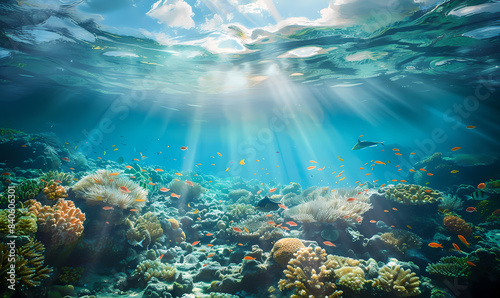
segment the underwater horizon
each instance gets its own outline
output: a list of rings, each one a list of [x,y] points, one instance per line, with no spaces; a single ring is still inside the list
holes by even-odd
[[[0,3],[0,277],[1,297],[277,297],[494,297],[500,277],[500,52],[500,1],[382,0],[287,0],[7,0]]]

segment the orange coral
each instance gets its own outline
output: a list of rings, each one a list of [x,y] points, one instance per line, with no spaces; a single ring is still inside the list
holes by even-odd
[[[42,206],[37,200],[30,200],[26,202],[30,212],[31,212],[37,216],[37,222],[40,231],[48,233],[50,236],[52,245],[59,246],[59,245],[70,244],[78,240],[84,230],[83,223],[85,220],[85,215],[80,209],[75,207],[73,201],[60,199],[54,207],[48,206]]]
[[[60,185],[53,181],[50,181],[52,182],[46,184],[46,186],[43,190],[43,192],[49,200],[53,200],[54,201],[68,196],[68,195],[64,187]]]
[[[174,229],[179,229],[180,226],[179,225],[178,221],[176,219],[172,218],[171,219],[167,219],[167,222],[168,220],[171,224],[171,228]]]
[[[443,223],[449,231],[458,235],[461,235],[465,237],[469,237],[472,233],[472,229],[471,227],[466,221],[459,217],[455,216],[447,216],[443,218]]]
[[[305,247],[301,240],[296,238],[284,238],[279,240],[274,244],[271,254],[276,262],[282,265],[282,266],[286,266],[291,258],[294,257],[294,253],[295,253],[300,249]]]

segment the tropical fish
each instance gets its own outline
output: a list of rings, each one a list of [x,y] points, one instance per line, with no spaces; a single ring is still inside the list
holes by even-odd
[[[465,128],[470,129],[474,129],[477,127],[473,125],[470,125]]]
[[[237,232],[242,232],[242,230],[241,229],[236,227],[232,227],[233,230]]]
[[[64,157],[62,158],[61,159],[68,162],[70,161],[68,158]]]
[[[452,150],[450,151],[456,151],[462,148],[463,147],[454,147],[450,149]]]
[[[194,209],[194,214],[196,214],[200,211],[197,209],[195,211]]]
[[[433,176],[435,174],[431,173],[427,173],[428,176]]]
[[[124,186],[120,186],[119,189],[124,193],[131,193],[131,192],[128,188]]]
[[[158,172],[162,172],[165,170],[158,168],[157,169],[153,169]]]
[[[276,225],[277,224],[273,221],[268,221],[267,223],[272,225]]]
[[[466,211],[471,213],[477,211],[476,208],[472,207],[468,207],[467,209],[466,207]]]
[[[147,200],[145,199],[136,199],[133,201],[140,202],[144,202]]]
[[[311,163],[318,163],[316,161],[312,160],[308,161]]]
[[[470,244],[468,243],[464,236],[460,235],[458,235],[458,237],[468,248]]]
[[[406,225],[407,228],[411,229],[413,228],[409,225]]]
[[[384,210],[382,211],[388,213],[390,211],[388,210]]]
[[[244,228],[245,232],[249,233],[249,231],[245,226]]]
[[[466,263],[471,266],[476,267],[477,267],[473,262],[469,261],[466,262]]]
[[[278,188],[273,188],[269,190],[270,193],[276,191],[277,189]]]
[[[200,241],[196,241],[191,244],[194,246],[200,243]]]
[[[479,184],[478,184],[477,188],[480,189],[484,189],[486,187],[485,183],[481,183]]]
[[[397,211],[398,209],[393,207],[392,210]]]
[[[181,146],[180,149],[184,151],[189,149],[188,148],[187,146],[186,146]]]
[[[409,169],[410,172],[417,172],[413,169]]]
[[[336,247],[336,245],[329,241],[325,241],[322,243],[328,246],[331,246]]]
[[[450,173],[454,174],[460,172],[457,170],[454,170],[450,171]]]
[[[216,255],[214,254],[210,254],[206,256],[208,257],[206,258],[210,258]]]
[[[461,250],[457,244],[453,243],[452,244],[456,251],[457,250],[459,252],[461,252]]]
[[[348,198],[347,201],[347,202],[351,202],[356,200],[357,199],[350,197],[352,198]]]
[[[372,223],[376,223],[376,221],[375,220],[371,220],[368,222]]]
[[[310,170],[311,170],[317,167],[315,166],[310,166],[305,169]]]
[[[241,159],[243,160],[240,160],[239,164],[240,162],[240,165],[245,165],[245,159]]]
[[[256,258],[250,256],[246,256],[242,259],[249,260],[255,260]]]
[[[159,191],[164,192],[168,192],[170,189],[163,187],[159,189],[161,190]]]
[[[135,212],[139,211],[140,210],[133,208],[135,209],[131,209],[128,211]]]
[[[287,207],[282,204],[278,204],[279,207],[285,210],[289,209],[287,208],[289,207]]]
[[[386,163],[381,161],[375,161],[376,164],[381,164],[386,165]]]
[[[134,157],[133,161],[139,161],[139,159],[135,158]]]
[[[143,247],[143,244],[142,244],[145,238],[142,239],[142,240],[136,243],[136,245],[138,245],[142,247]]]
[[[171,193],[170,196],[173,197],[180,198],[181,195],[175,194],[176,193]]]
[[[398,152],[396,152],[395,155],[402,156],[402,154]]]
[[[154,186],[155,184],[156,183],[150,182],[147,184]]]
[[[285,223],[288,224],[290,226],[297,226],[297,224],[295,222],[291,221]]]
[[[215,234],[211,233],[207,233],[206,236],[213,236]]]
[[[352,149],[353,150],[358,150],[366,148],[375,146],[378,144],[380,144],[384,146],[383,142],[378,142],[360,141],[359,138],[357,142]]]
[[[215,245],[211,244],[208,244],[205,246],[209,247],[213,247]]]
[[[496,215],[500,214],[500,209],[498,209],[494,211],[493,210],[492,215]]]
[[[193,182],[186,180],[185,183],[193,187],[194,187],[194,186]]]
[[[101,209],[106,210],[112,210],[115,209],[111,206],[105,206]]]
[[[340,161],[344,161],[345,160],[341,158],[339,154],[338,158]],[[358,141],[359,143],[359,140]],[[353,150],[354,150],[354,149],[353,148]]]
[[[442,244],[437,243],[433,242],[431,242],[427,245],[430,247],[435,248],[443,248]]]
[[[119,173],[110,173],[110,176],[115,176],[119,175]]]
[[[133,167],[129,165],[128,165],[126,166],[125,167],[125,168],[130,169],[134,168]]]

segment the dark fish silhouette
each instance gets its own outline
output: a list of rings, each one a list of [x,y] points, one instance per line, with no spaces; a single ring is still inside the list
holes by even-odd
[[[378,142],[360,141],[358,138],[358,141],[354,146],[352,149],[353,150],[358,150],[370,147],[377,146],[375,145],[380,144],[384,146],[383,142]]]
[[[279,202],[274,202],[268,197],[266,196],[258,202],[256,206],[257,209],[264,211],[275,211],[279,209],[280,207],[278,206]]]

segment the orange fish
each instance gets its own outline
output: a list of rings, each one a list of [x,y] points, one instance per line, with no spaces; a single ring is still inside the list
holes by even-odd
[[[135,212],[140,211],[137,209],[131,209],[128,211]]]
[[[168,192],[170,189],[163,187],[159,189],[161,190],[159,191],[164,192]]]
[[[111,206],[105,206],[101,209],[106,210],[112,210],[115,209]]]
[[[381,164],[386,165],[386,163],[381,161],[375,161],[376,164]]]
[[[210,254],[206,256],[208,257],[207,258],[213,257],[215,254]]]
[[[268,225],[269,224],[275,225],[275,222],[273,221],[268,221]]]
[[[70,161],[68,158],[64,157],[62,158],[61,159],[68,162]]]
[[[384,187],[386,184],[385,183],[380,186],[380,187]]]
[[[352,198],[348,198],[347,201],[347,202],[351,202],[356,200],[357,199],[350,197]]]
[[[164,254],[163,254],[158,258],[161,260],[163,258]]]
[[[178,176],[184,176],[180,173],[173,173]]]
[[[320,171],[324,170],[326,166],[325,166],[321,168],[318,168],[319,172]],[[342,167],[342,166],[341,165],[341,167]]]
[[[485,183],[481,183],[479,184],[478,184],[477,188],[480,189],[484,189],[486,187]]]
[[[205,246],[209,247],[213,247],[213,244],[208,244]]]
[[[131,193],[131,192],[128,188],[124,186],[120,186],[119,189],[124,193]]]
[[[132,159],[135,161],[139,161],[140,160],[136,158]]]
[[[361,170],[364,170],[364,168],[362,167],[358,168]]]
[[[494,211],[493,210],[492,215],[496,215],[500,214],[500,209],[498,209]]]
[[[129,178],[133,179],[137,178],[135,176],[130,176]]]
[[[156,183],[150,182],[147,184],[154,186],[155,184]]]
[[[180,149],[184,151],[189,149],[188,148],[187,146],[186,146],[181,146]]]
[[[431,193],[433,191],[431,189],[430,189],[423,190],[427,193]]]
[[[429,176],[433,176],[435,174],[429,173],[426,174]]]
[[[464,236],[460,235],[458,235],[458,237],[468,248],[470,244],[468,243]]]
[[[390,211],[388,210],[382,210],[387,213],[388,212]]]
[[[400,180],[400,182],[406,183],[408,181],[404,180]]]
[[[200,241],[196,241],[191,244],[194,246],[200,243]]]
[[[454,243],[452,243],[452,244],[456,251],[457,250],[458,252],[462,252],[461,251],[458,245]]]
[[[255,260],[256,258],[248,256],[245,256],[244,259],[247,260]]]
[[[119,173],[110,173],[110,176],[115,176],[119,175]]]
[[[310,166],[305,169],[310,170],[311,170],[317,167],[315,166]]]
[[[473,262],[469,261],[467,261],[467,264],[474,267],[477,267]]]
[[[276,191],[277,189],[278,188],[273,188],[269,190],[270,193]]]
[[[180,195],[173,193],[171,193],[170,196],[173,197],[180,198]]]
[[[415,155],[417,154],[413,152],[411,153],[409,154],[411,155]]]
[[[395,155],[402,156],[402,154],[398,152],[396,152]]]
[[[63,183],[59,180],[55,180],[53,181],[60,184]]]
[[[329,241],[325,241],[322,243],[328,246],[331,246],[336,247],[336,245]]]
[[[256,194],[258,194],[262,192],[262,190],[259,190],[259,192],[258,190]]]
[[[394,182],[397,182],[397,179],[393,179],[390,181]]]
[[[312,163],[318,163],[316,161],[312,160],[308,161]]]
[[[165,170],[158,168],[154,170],[158,172],[162,172]]]
[[[465,128],[469,129],[473,129],[477,127],[473,125],[472,125],[470,125]]]
[[[194,187],[194,186],[193,182],[185,180],[187,181],[184,182],[192,187]]]
[[[70,170],[74,170],[76,169],[71,167]]]
[[[6,172],[1,174],[4,176],[7,176],[12,175],[10,173]]]
[[[290,226],[297,226],[297,224],[295,222],[291,221],[285,223],[288,224]]]
[[[437,243],[433,242],[432,242],[428,244],[429,247],[436,248],[443,248],[442,244]]]
[[[286,210],[287,209],[289,208],[287,207],[282,204],[278,204],[279,207]]]
[[[215,234],[209,233],[207,233],[206,236],[213,236]]]
[[[237,232],[242,232],[242,230],[241,229],[236,227],[232,227],[233,230]]]
[[[291,230],[287,227],[279,227],[281,228],[288,231]]]
[[[393,207],[392,209],[395,211],[399,210],[398,209]]]
[[[452,151],[456,151],[462,148],[463,147],[454,147],[450,150]]]
[[[368,222],[372,223],[376,223],[376,221],[375,220],[371,220]]]
[[[401,151],[399,149],[395,148],[391,149],[394,151]]]
[[[249,231],[245,226],[244,229],[248,234],[249,232]]]

